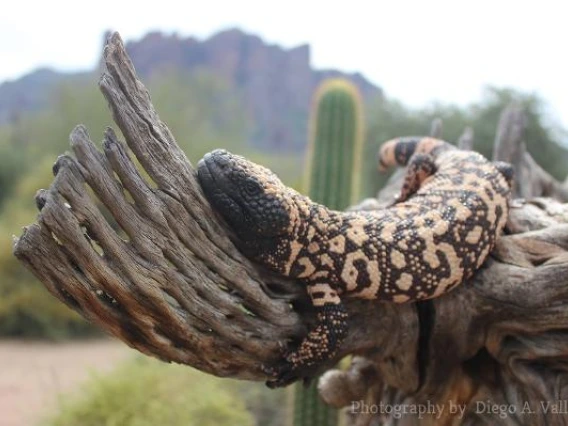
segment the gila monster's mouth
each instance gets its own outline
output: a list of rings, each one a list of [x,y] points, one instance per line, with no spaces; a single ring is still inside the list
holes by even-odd
[[[217,187],[213,172],[214,166],[214,160],[212,160],[211,153],[207,153],[203,158],[198,161],[197,168],[198,180],[206,196],[209,197],[209,195],[215,192]]]

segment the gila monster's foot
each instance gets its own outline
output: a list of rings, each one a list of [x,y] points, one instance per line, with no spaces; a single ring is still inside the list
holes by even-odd
[[[299,379],[297,372],[294,368],[292,364],[287,361],[283,361],[282,363],[276,366],[263,366],[262,368],[264,373],[272,378],[266,381],[266,385],[270,388],[274,388],[283,387],[288,385]]]
[[[295,369],[292,362],[288,361],[288,357],[294,352],[293,348],[286,344],[279,342],[279,348],[281,360],[278,364],[270,365],[262,365],[261,368],[262,372],[271,377],[266,382],[267,387],[272,388],[284,387],[298,379],[294,373]]]
[[[280,362],[271,366],[263,365],[261,370],[271,378],[266,381],[267,387],[272,388],[284,387],[300,379],[301,377],[298,369],[293,362],[288,359],[294,352],[293,348],[287,345],[280,345],[281,358],[282,357]]]
[[[293,361],[297,356],[297,352],[293,347],[286,345],[281,345],[280,349],[281,353],[281,361],[276,364],[268,366],[264,365],[261,367],[263,372],[271,378],[266,381],[267,387],[275,389],[274,388],[284,387],[299,380],[303,380],[304,383],[309,383],[315,374],[314,368],[303,365],[298,365],[298,363]]]

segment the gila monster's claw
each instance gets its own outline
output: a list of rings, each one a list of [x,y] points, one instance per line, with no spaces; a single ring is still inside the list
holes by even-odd
[[[277,364],[271,365],[262,365],[261,368],[262,372],[271,378],[266,381],[266,385],[271,388],[283,387],[298,379],[297,375],[291,373],[295,370],[292,363],[288,361],[288,357],[295,352],[293,347],[286,343],[279,341],[278,343],[281,361]]]
[[[293,364],[285,360],[276,366],[261,366],[264,373],[274,378],[272,378],[266,381],[267,387],[272,388],[284,387],[300,379],[309,379],[309,377],[302,377],[302,372],[296,368],[294,368]]]

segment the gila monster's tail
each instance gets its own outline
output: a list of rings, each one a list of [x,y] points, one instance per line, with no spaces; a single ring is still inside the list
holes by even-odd
[[[383,171],[390,167],[397,165],[405,166],[410,158],[414,153],[435,154],[440,151],[448,149],[456,149],[453,146],[441,140],[430,137],[403,137],[393,139],[386,142],[382,145],[379,151],[378,162],[379,170]]]

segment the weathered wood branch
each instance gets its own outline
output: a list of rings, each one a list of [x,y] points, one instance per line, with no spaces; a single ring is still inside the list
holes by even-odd
[[[525,150],[524,143],[524,112],[514,104],[502,113],[493,159],[511,162],[516,170],[516,194],[531,200],[515,199],[507,226],[507,234],[500,239],[490,258],[470,281],[446,296],[424,303],[428,306],[418,313],[422,333],[416,349],[419,355],[414,366],[418,379],[381,355],[367,355],[355,358],[347,371],[329,370],[320,380],[320,394],[328,403],[337,407],[347,407],[351,426],[363,426],[379,424],[392,425],[564,425],[568,423],[568,204],[563,204],[566,188],[542,169]],[[399,189],[402,176],[400,172],[394,174],[374,202],[368,201],[353,208],[379,208],[390,202]],[[473,144],[473,132],[467,128],[458,142],[460,149],[471,148]],[[428,404],[440,404],[431,414],[413,414],[411,410],[427,409]],[[399,418],[386,414],[397,408],[410,411]],[[452,408],[461,407],[462,411],[450,414]]]
[[[473,149],[474,137],[474,132],[472,128],[468,126],[464,130],[464,131],[457,141],[457,145],[460,149],[465,150],[471,150]]]
[[[188,364],[217,375],[260,378],[259,361],[265,362],[274,359],[279,350],[278,343],[302,332],[302,320],[288,305],[301,294],[294,283],[269,276],[247,261],[231,244],[223,227],[201,194],[194,170],[151,104],[147,91],[137,78],[119,37],[116,33],[109,40],[104,52],[105,71],[100,81],[100,86],[126,142],[148,175],[149,180],[137,170],[127,149],[110,129],[105,133],[102,152],[97,150],[83,127],[79,126],[71,133],[71,144],[75,158],[61,156],[55,165],[56,178],[49,190],[38,193],[38,204],[42,207],[37,223],[27,228],[15,246],[15,253],[38,277],[54,295],[86,317],[141,352],[167,360]],[[99,208],[102,203],[118,226],[113,229]],[[96,198],[89,197],[89,187]]]
[[[206,201],[197,182],[195,171],[152,106],[148,92],[137,78],[119,35],[113,34],[104,50],[105,69],[100,81],[100,86],[128,148],[117,137],[111,128],[105,132],[102,152],[97,149],[81,125],[70,136],[74,157],[61,156],[54,167],[56,178],[49,189],[38,192],[37,203],[41,210],[36,224],[30,225],[14,244],[14,253],[44,284],[52,294],[90,320],[136,349],[164,360],[188,364],[216,375],[263,380],[261,366],[280,359],[282,343],[303,336],[312,317],[305,290],[293,281],[277,277],[245,259],[229,240],[228,231]],[[374,346],[387,338],[393,326],[405,334],[413,327],[406,316],[414,309],[410,305],[398,310],[386,304],[378,309],[386,314],[377,318],[374,305],[353,302],[352,334],[345,343],[343,354]],[[369,324],[385,332],[374,335],[364,329]],[[148,176],[137,170],[128,147]],[[103,211],[107,211],[112,223],[107,222]]]
[[[54,296],[119,339],[144,353],[166,360],[187,364],[216,375],[264,380],[261,366],[278,360],[283,343],[301,337],[313,318],[304,289],[291,280],[279,278],[245,259],[232,245],[227,228],[204,200],[193,168],[154,109],[147,91],[137,77],[118,34],[111,35],[104,50],[104,72],[99,84],[126,143],[122,143],[111,128],[105,132],[102,151],[97,149],[81,125],[71,133],[72,156],[60,156],[54,168],[56,177],[49,189],[38,192],[39,217],[14,244],[14,254],[37,276]],[[503,420],[474,412],[475,402],[483,398],[517,404],[526,399],[538,404],[539,399],[568,399],[568,305],[568,206],[547,198],[515,203],[508,226],[509,234],[500,241],[490,260],[471,281],[449,294],[429,302],[399,305],[349,300],[350,333],[337,359],[347,354],[359,355],[348,372],[330,371],[321,382],[323,396],[337,406],[349,405],[349,401],[362,399],[370,403],[410,401],[453,402],[467,404],[467,417],[444,416],[444,424],[512,424],[512,415]],[[523,424],[563,424],[560,416],[540,412]],[[360,414],[352,417],[352,425],[376,424],[380,416]],[[394,179],[379,198],[390,201],[398,183]],[[429,417],[424,424],[443,424]],[[393,417],[390,424],[404,424]]]
[[[503,237],[490,259],[478,274],[465,285],[444,297],[432,301],[429,320],[431,330],[427,344],[418,348],[424,354],[422,370],[424,375],[419,388],[413,388],[406,371],[391,367],[381,356],[356,360],[347,372],[329,371],[320,381],[321,393],[327,401],[338,406],[350,406],[355,409],[350,425],[371,425],[380,415],[364,412],[360,405],[353,405],[352,401],[364,401],[368,407],[401,406],[409,408],[423,404],[443,404],[445,411],[439,409],[431,416],[425,415],[421,422],[417,415],[408,415],[399,420],[391,419],[390,425],[490,424],[495,425],[562,425],[568,423],[568,415],[543,409],[548,404],[557,405],[568,398],[568,207],[544,198],[535,204],[557,211],[558,225],[550,226],[551,215],[545,220],[527,218],[529,210],[519,205],[511,220],[519,220],[535,230]],[[490,405],[512,407],[501,419],[501,412],[488,412],[488,400]],[[463,419],[448,415],[452,405],[464,407]],[[527,402],[535,413],[523,412]]]
[[[564,202],[568,202],[568,186],[559,182],[538,165],[527,150],[524,140],[526,121],[525,113],[520,105],[513,103],[503,111],[501,115],[494,146],[493,159],[511,163],[515,169],[514,196],[528,199],[542,196],[555,198]]]
[[[436,118],[432,121],[429,135],[435,138],[440,138],[442,137],[443,129],[443,122],[441,118]]]

